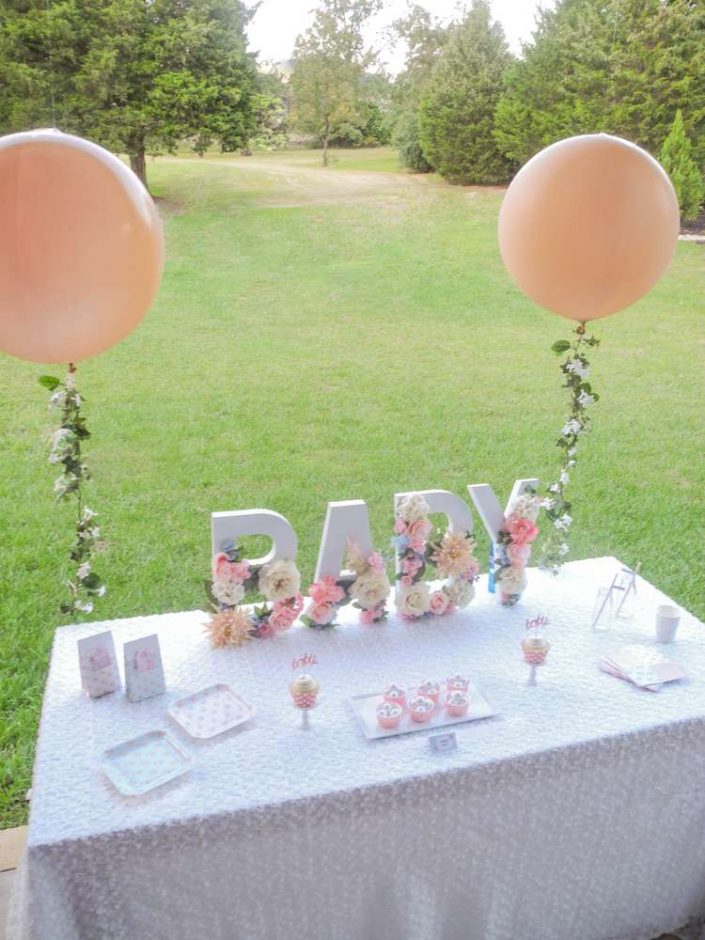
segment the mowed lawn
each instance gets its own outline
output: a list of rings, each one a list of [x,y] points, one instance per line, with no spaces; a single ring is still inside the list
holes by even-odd
[[[204,607],[203,580],[209,572],[211,511],[268,506],[285,514],[298,530],[303,577],[311,577],[328,499],[365,498],[379,545],[388,544],[394,491],[441,486],[463,495],[469,482],[490,482],[503,500],[516,477],[536,475],[546,481],[556,465],[555,438],[566,408],[553,341],[569,336],[570,324],[531,305],[511,284],[500,262],[495,233],[501,191],[454,188],[434,179],[400,174],[391,151],[340,152],[327,172],[314,152],[200,160],[190,155],[149,163],[150,181],[164,211],[168,256],[161,294],[142,326],[120,346],[80,366],[78,378],[93,436],[88,453],[94,477],[89,498],[110,545],[97,566],[109,587],[95,614],[102,619]],[[628,311],[595,325],[603,344],[594,354],[593,384],[602,396],[574,478],[574,557],[613,554],[629,563],[642,562],[644,575],[700,616],[705,618],[705,410],[705,247],[681,243],[670,271],[649,296]],[[1,357],[0,396],[0,827],[22,823],[53,630],[66,619],[56,611],[64,595],[60,579],[71,537],[71,509],[52,504],[54,469],[46,463],[46,439],[54,421],[36,377],[49,369]],[[480,556],[486,563],[488,542],[479,531]]]

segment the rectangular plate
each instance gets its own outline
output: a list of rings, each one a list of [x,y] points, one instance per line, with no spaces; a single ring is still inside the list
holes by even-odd
[[[192,737],[200,739],[208,739],[233,728],[249,720],[255,713],[254,708],[237,694],[228,684],[218,683],[176,701],[168,708],[168,714]]]
[[[131,796],[143,794],[183,774],[190,768],[191,760],[187,753],[165,731],[155,730],[142,735],[111,748],[104,752],[101,758],[101,766],[112,783],[121,794]]]
[[[376,717],[376,707],[382,700],[382,693],[361,694],[348,699],[366,737],[372,739],[384,738],[431,728],[438,728],[486,718],[496,714],[483,695],[471,681],[468,688],[470,707],[466,716],[454,717],[448,715],[442,704],[438,705],[428,721],[421,723],[415,722],[405,710],[397,729],[380,729]]]

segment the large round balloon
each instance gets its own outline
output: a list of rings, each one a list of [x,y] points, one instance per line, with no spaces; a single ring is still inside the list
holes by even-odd
[[[162,226],[151,197],[136,176],[115,156],[91,142],[50,129],[0,137],[0,349],[26,360],[49,363],[81,360],[106,350],[129,334],[143,318],[157,292],[163,264]]]
[[[499,216],[499,243],[503,260],[516,285],[535,302],[561,316],[581,321],[605,317],[635,302],[652,288],[671,260],[679,231],[679,206],[673,187],[661,165],[642,149],[629,142],[610,135],[598,134],[573,137],[549,146],[531,159],[516,175],[505,196]]]

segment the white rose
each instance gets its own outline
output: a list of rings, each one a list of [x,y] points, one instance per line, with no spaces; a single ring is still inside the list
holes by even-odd
[[[386,600],[390,590],[390,584],[386,573],[370,569],[358,576],[349,589],[349,594],[363,609],[373,609]]]
[[[298,595],[300,588],[301,576],[294,562],[287,560],[276,560],[261,569],[259,576],[259,590],[267,599],[273,602],[286,599]]]
[[[430,508],[424,497],[419,494],[411,494],[400,501],[397,507],[397,514],[405,523],[412,523],[424,519],[430,511]]]
[[[509,594],[521,594],[527,586],[527,581],[525,572],[523,568],[511,566],[503,570],[498,580],[499,585],[502,591]]]
[[[460,579],[451,579],[446,588],[446,593],[448,594],[449,600],[456,608],[463,608],[468,606],[475,596],[475,587],[473,582]]]
[[[415,617],[420,617],[429,611],[430,597],[428,584],[420,580],[420,582],[413,584],[402,592],[397,604],[398,610],[404,615]]]
[[[512,506],[511,513],[521,518],[527,518],[532,521],[536,521],[542,501],[540,497],[528,494],[524,494],[517,499]]]
[[[213,596],[222,604],[230,606],[236,606],[243,598],[245,594],[245,590],[242,583],[231,581],[217,580],[213,582],[212,589]]]

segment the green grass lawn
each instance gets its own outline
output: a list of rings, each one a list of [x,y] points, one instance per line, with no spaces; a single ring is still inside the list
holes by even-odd
[[[99,564],[109,592],[95,612],[99,620],[204,606],[202,583],[209,571],[211,511],[263,506],[285,513],[299,533],[303,577],[311,576],[328,499],[367,499],[377,542],[388,542],[394,490],[440,487],[464,494],[467,483],[491,482],[502,500],[517,476],[549,477],[557,461],[554,440],[565,414],[558,362],[548,348],[570,332],[570,324],[534,307],[511,284],[499,259],[495,231],[501,193],[454,189],[436,180],[391,172],[397,163],[392,151],[339,152],[327,176],[315,151],[286,154],[157,160],[149,165],[151,187],[163,200],[168,256],[161,294],[143,325],[121,345],[79,368],[91,431],[89,461],[94,473],[89,500],[111,545]],[[574,479],[575,519],[573,557],[613,554],[631,563],[641,560],[645,576],[700,616],[705,618],[705,334],[703,326],[705,251],[700,245],[680,244],[672,268],[648,298],[626,312],[595,325],[603,344],[594,354],[593,384],[602,397]],[[46,369],[2,356],[0,480],[0,827],[23,823],[44,679],[63,590],[60,581],[70,539],[70,509],[52,504],[53,468],[46,463],[46,440],[54,418],[36,378]],[[486,558],[487,542],[480,532],[480,557]]]

